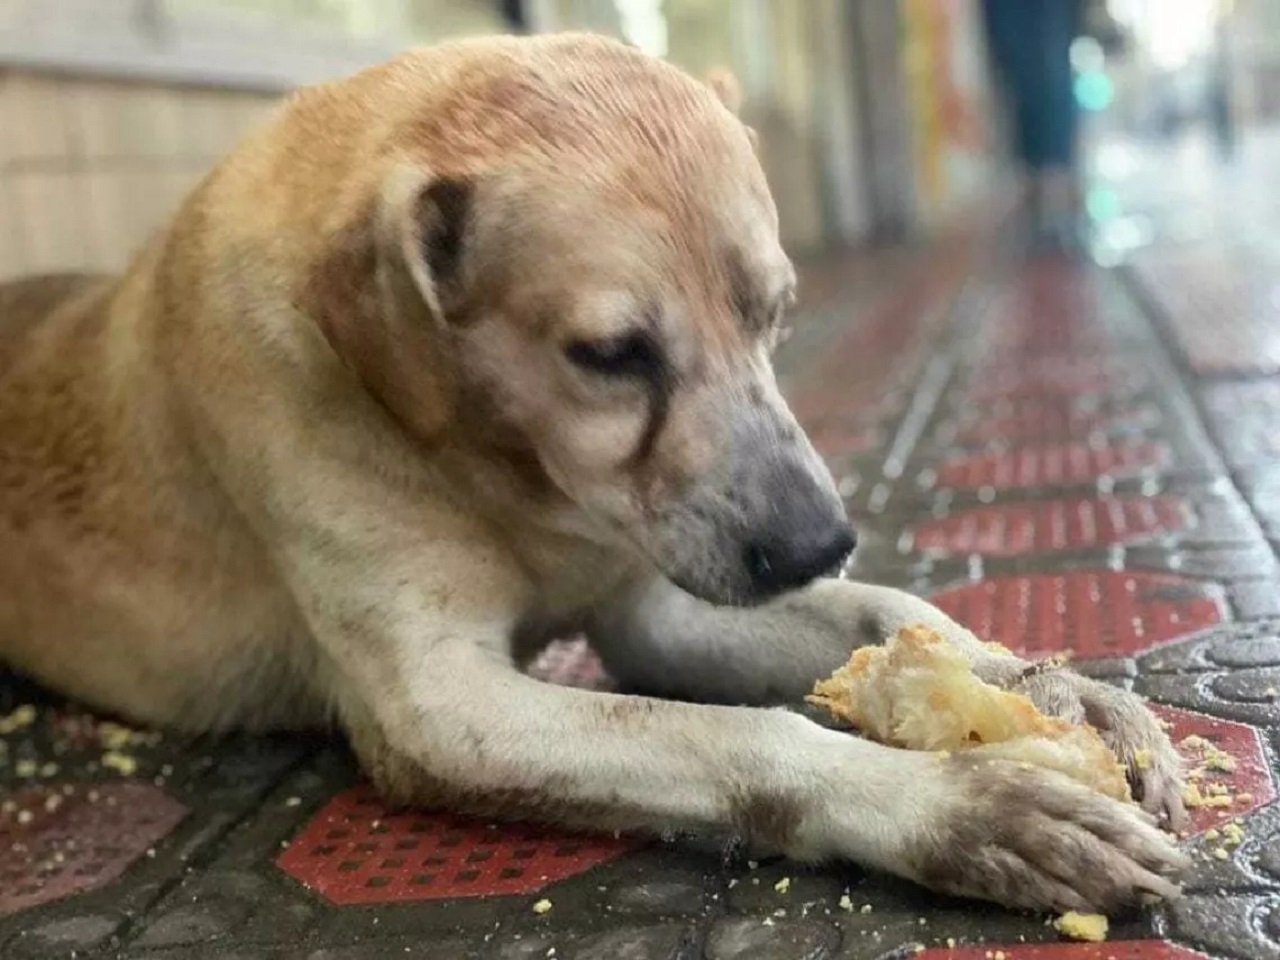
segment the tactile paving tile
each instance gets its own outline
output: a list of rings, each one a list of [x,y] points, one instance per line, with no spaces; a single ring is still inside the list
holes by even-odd
[[[1160,411],[1153,404],[1138,402],[1124,406],[1100,405],[1092,396],[1053,395],[1000,402],[966,410],[953,422],[955,440],[963,446],[996,442],[1012,443],[1043,442],[1047,440],[1083,440],[1093,435],[1105,435],[1118,432],[1131,432],[1159,425]]]
[[[1143,369],[1128,369],[1111,360],[1100,357],[1066,357],[1029,359],[1022,362],[1003,361],[983,365],[972,371],[960,402],[982,402],[997,398],[1067,394],[1108,394],[1120,396],[1136,393],[1148,383]]]
[[[1231,801],[1212,800],[1202,805],[1188,807],[1189,823],[1186,833],[1197,835],[1249,814],[1277,799],[1276,787],[1259,731],[1251,725],[1213,717],[1194,711],[1154,703],[1151,708],[1168,726],[1167,732],[1186,762],[1186,768],[1194,773],[1193,781],[1202,795],[1221,790],[1219,795]],[[1234,770],[1204,769],[1203,754],[1183,742],[1190,737],[1202,738],[1234,760]]]
[[[1104,274],[1081,270],[1072,264],[1047,259],[1030,264],[1008,279],[991,301],[982,318],[979,333],[985,353],[1012,354],[1040,357],[1053,354],[1076,354],[1103,350],[1109,345],[1118,310],[1131,317],[1134,309],[1124,298],[1121,288]]]
[[[494,824],[444,813],[390,811],[370,787],[360,785],[334,797],[286,847],[276,864],[308,888],[336,904],[370,904],[532,893],[622,855],[636,846],[631,840],[570,834],[525,824]]]
[[[949,553],[975,553],[991,556],[1014,556],[1032,553],[1083,549],[1100,545],[1123,544],[1159,534],[1184,530],[1193,520],[1191,508],[1182,497],[1168,494],[1149,497],[1130,496],[1025,502],[979,507],[923,522],[912,530],[916,549]]]
[[[951,947],[934,947],[912,955],[920,960],[992,960],[999,955],[1004,960],[1211,960],[1207,955],[1186,947],[1160,940],[1135,940],[1131,941],[1109,941],[1102,944],[1080,942],[995,944],[989,943]]]
[[[122,875],[138,859],[170,833],[187,814],[186,808],[158,788],[145,783],[125,782],[94,785],[50,785],[18,791],[0,804],[0,914],[9,913],[104,886]]]
[[[1066,442],[1046,443],[1012,449],[959,454],[945,459],[938,464],[933,485],[946,488],[1022,488],[1089,483],[1105,476],[1124,478],[1139,476],[1165,468],[1172,461],[1172,450],[1166,442],[1150,440],[1126,440],[1110,443]]]
[[[608,689],[613,685],[600,660],[584,638],[557,640],[548,645],[530,666],[528,672],[533,676],[550,683],[588,689]]]
[[[931,598],[937,606],[984,639],[999,642],[1017,652],[1038,655],[1069,651],[1079,658],[1102,658],[1134,655],[1160,643],[1215,625],[1225,620],[1226,601],[1220,587],[1174,575],[1106,570],[1078,570],[1061,573],[1045,573],[996,577],[940,591]]]
[[[1137,273],[1164,314],[1188,365],[1200,375],[1280,373],[1280,293],[1275,278],[1280,262],[1266,262],[1217,247],[1163,251],[1140,264]]]

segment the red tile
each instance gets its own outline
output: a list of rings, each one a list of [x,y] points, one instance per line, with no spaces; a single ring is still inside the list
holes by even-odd
[[[600,660],[584,639],[554,640],[531,664],[528,673],[549,683],[591,689],[608,689],[612,684],[611,678],[607,675]]]
[[[975,553],[990,556],[1007,556],[1087,548],[1101,545],[1120,544],[1186,529],[1192,518],[1190,507],[1183,498],[1171,494],[1151,497],[1114,497],[1013,503],[974,508],[924,522],[913,529],[914,544],[917,549],[950,553]]]
[[[1114,392],[1121,394],[1130,392],[1141,383],[1142,374],[1095,357],[1066,356],[1051,358],[1032,358],[986,364],[975,370],[965,394],[966,401],[989,401],[993,399],[1032,396],[1095,394]]]
[[[1130,431],[1159,424],[1159,411],[1151,404],[1138,404],[1124,409],[1100,409],[1086,398],[1070,395],[1052,395],[991,404],[975,411],[970,407],[956,427],[955,437],[958,443],[972,445],[1002,441],[1008,443],[1043,442],[1047,440],[1083,440],[1094,434],[1104,435],[1110,432],[1123,430]]]
[[[1047,573],[996,577],[944,590],[931,597],[936,605],[984,639],[999,642],[1016,651],[1039,655],[1071,650],[1079,659],[1134,655],[1153,646],[1223,622],[1227,606],[1220,586],[1167,574],[1098,570],[1080,570],[1054,574]]]
[[[392,811],[384,806],[370,786],[360,786],[335,796],[286,847],[276,864],[302,884],[337,905],[372,904],[533,893],[624,854],[635,846],[634,841],[566,833],[525,824],[497,824],[441,813]]]
[[[987,486],[1004,489],[1088,483],[1105,476],[1129,477],[1160,469],[1168,465],[1172,455],[1168,444],[1156,441],[1134,440],[1094,445],[1084,442],[1062,442],[1020,447],[1013,450],[965,454],[945,459],[938,465],[935,485],[944,488],[977,488]]]
[[[121,876],[139,857],[169,834],[188,812],[185,807],[156,787],[142,783],[125,782],[96,785],[76,784],[69,793],[59,784],[24,790],[10,796],[0,814],[0,914],[9,913],[102,887]]]
[[[1235,760],[1235,769],[1229,771],[1206,769],[1194,781],[1202,794],[1208,792],[1211,784],[1222,784],[1234,802],[1227,806],[1207,805],[1189,807],[1190,834],[1199,834],[1249,813],[1276,800],[1277,792],[1259,731],[1252,726],[1207,716],[1197,712],[1154,704],[1153,709],[1169,726],[1169,736],[1179,748],[1191,772],[1203,766],[1203,754],[1183,742],[1189,737],[1201,737]]]

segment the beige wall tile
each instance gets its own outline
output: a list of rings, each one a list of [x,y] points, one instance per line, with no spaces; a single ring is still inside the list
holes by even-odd
[[[100,269],[121,270],[146,242],[171,219],[183,198],[198,178],[198,173],[188,172],[110,170],[91,174],[87,179],[88,210],[87,215],[91,259]]]
[[[8,180],[0,175],[0,281],[10,279],[25,273],[25,264],[18,245],[18,229],[13,202],[11,198],[11,186]]]
[[[274,115],[281,103],[280,98],[246,94],[241,97],[234,108],[238,130],[238,136],[242,136],[268,122]]]
[[[8,160],[64,162],[72,150],[64,82],[54,78],[14,72],[0,78],[0,132],[0,163]]]
[[[168,88],[99,81],[81,81],[68,91],[69,112],[73,136],[90,162],[107,158],[171,158],[180,156],[183,148],[181,132],[181,94]]]
[[[12,175],[10,179],[11,197],[16,206],[19,238],[26,269],[30,273],[84,269],[92,266],[86,228],[87,188],[83,175],[29,171]]]
[[[132,181],[133,175],[122,171],[90,173],[86,179],[86,201],[87,238],[90,258],[95,268],[117,272],[126,265],[142,231],[143,219],[137,211],[137,195],[142,185]]]
[[[237,111],[236,97],[234,93],[202,90],[195,90],[182,94],[183,153],[186,157],[213,160],[222,156],[238,138],[242,125],[242,121]]]

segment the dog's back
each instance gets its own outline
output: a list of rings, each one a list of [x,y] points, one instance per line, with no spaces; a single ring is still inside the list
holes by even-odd
[[[0,391],[7,371],[18,362],[29,336],[62,307],[71,303],[93,289],[103,287],[108,278],[86,274],[61,273],[32,277],[0,284]]]
[[[275,722],[292,723],[297,708],[315,718],[312,706],[299,707],[290,683],[306,684],[305,656],[279,651],[298,635],[292,608],[272,577],[255,541],[207,482],[167,405],[156,401],[169,387],[151,366],[139,361],[151,348],[137,336],[137,324],[147,322],[129,285],[107,277],[65,274],[37,277],[0,285],[0,545],[0,664],[17,667],[83,699],[149,720],[184,718],[194,728],[218,727],[233,715],[252,726],[256,719],[240,707],[247,702],[276,703]],[[128,641],[144,634],[158,639],[147,646]],[[278,697],[258,696],[261,686],[284,692]],[[249,637],[267,637],[251,656]],[[287,659],[293,667],[276,670],[277,657]]]

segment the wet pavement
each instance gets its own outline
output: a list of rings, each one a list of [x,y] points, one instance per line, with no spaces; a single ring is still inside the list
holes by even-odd
[[[710,839],[669,842],[575,836],[527,826],[478,823],[435,812],[388,812],[361,781],[342,745],[318,738],[245,738],[195,742],[123,728],[0,673],[0,957],[349,959],[394,957],[599,960],[871,960],[916,955],[935,960],[1171,960],[1199,957],[1280,959],[1280,825],[1273,753],[1280,744],[1280,381],[1280,253],[1242,236],[1144,247],[1112,270],[1053,256],[1026,257],[989,223],[976,222],[927,249],[836,261],[808,268],[802,317],[780,360],[786,391],[834,470],[863,535],[855,575],[926,594],[984,636],[1035,653],[1071,648],[1087,671],[1150,696],[1200,775],[1187,844],[1198,864],[1184,899],[1157,912],[1114,922],[1107,944],[1064,943],[1045,919],[949,899],[852,867],[812,870],[778,859],[755,861]],[[608,683],[580,645],[559,643],[536,668],[549,679],[586,685]]]

